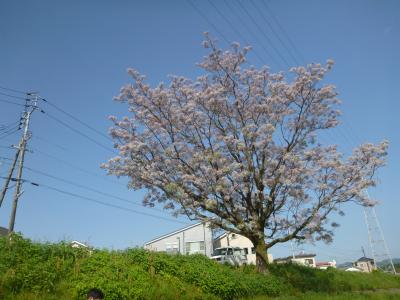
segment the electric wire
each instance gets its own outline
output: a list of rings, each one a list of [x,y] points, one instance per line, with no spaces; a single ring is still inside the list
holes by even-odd
[[[66,183],[73,186],[93,192],[106,197],[111,198],[131,204],[141,207],[143,207],[143,205],[131,201],[125,198],[124,198],[104,192],[101,191],[97,189],[68,180],[50,174],[30,167],[24,166],[24,169],[28,170],[34,173],[42,175],[56,180],[62,182]],[[160,209],[154,208],[150,208],[153,210],[163,212],[165,211]]]
[[[279,21],[279,20],[275,15],[268,5],[267,6],[266,0],[262,0],[259,2],[261,2],[267,11],[269,11],[270,14],[273,18],[275,22],[293,49],[295,53],[299,56],[302,62],[305,63],[306,61],[306,60],[302,54],[298,49],[295,44],[290,37],[284,28]]]
[[[155,218],[160,220],[161,219],[170,222],[178,223],[188,225],[189,223],[160,216],[152,214],[145,212],[135,210],[106,202],[89,197],[67,191],[48,185],[40,183],[25,179],[19,179],[23,182],[27,182],[36,187],[41,187],[61,193],[70,196],[91,202],[96,203],[101,205],[118,209],[124,211],[142,215],[149,217]],[[17,182],[19,180],[16,178],[11,178],[11,181]],[[0,176],[1,179],[5,179],[8,177]]]
[[[263,30],[258,23],[254,19],[244,5],[243,6],[240,0],[237,0],[237,2],[245,13],[262,34],[265,38],[269,44],[270,46],[280,58],[286,65],[288,67],[290,67],[290,65],[286,59],[282,55],[274,45],[269,37]]]
[[[101,136],[111,141],[113,140],[109,137],[109,136],[98,130],[92,126],[83,121],[71,114],[66,111],[50,101],[46,99],[42,98],[40,99],[57,110],[62,113],[79,123],[89,129]]]
[[[64,151],[69,152],[70,150],[61,145],[58,144],[48,140],[48,139],[42,137],[37,135],[38,134],[36,134],[32,135],[33,140],[34,139],[38,139],[36,140],[42,141],[59,149]]]
[[[3,99],[0,99],[0,102],[6,103],[14,105],[23,107],[27,105],[19,103],[18,103],[11,101]]]
[[[291,57],[296,64],[299,65],[299,63],[295,55],[293,55],[291,50],[287,47],[286,43],[282,40],[280,36],[275,30],[269,21],[261,11],[261,10],[256,4],[254,1],[255,0],[250,0],[250,2],[265,22],[272,32],[282,45]]]
[[[16,122],[7,123],[9,124],[4,124],[0,125],[0,130],[6,130],[6,129],[16,125],[19,124],[19,125],[21,124],[20,121],[14,121]]]
[[[24,94],[28,94],[26,92],[10,88],[2,86],[0,86],[0,90],[1,89],[9,91],[16,93]]]
[[[235,27],[231,21],[226,17],[225,16],[213,2],[209,0],[207,0],[210,5],[213,6],[213,7],[220,16],[220,17],[224,19],[227,24],[231,27],[247,45],[250,45],[246,37],[244,37],[240,31],[236,28]],[[259,52],[254,49],[254,53],[260,62],[263,63],[264,60],[263,59],[258,53]]]
[[[109,183],[111,183],[119,185],[126,187],[126,184],[120,183],[122,182],[115,181],[104,176],[93,172],[71,163],[58,157],[45,152],[35,147],[30,146],[29,148],[34,151],[32,152],[34,153],[38,153],[43,156],[47,157],[64,165],[67,166],[72,169],[77,170],[88,175],[95,177],[97,177]],[[12,146],[0,146],[1,147],[9,149],[13,149]],[[3,140],[6,141],[10,143],[13,143],[13,141],[5,139]]]
[[[27,100],[31,100],[23,97],[22,97],[8,94],[0,92],[0,96],[1,95],[17,99]]]
[[[15,133],[19,131],[20,130],[19,128],[17,129],[11,130],[4,133],[0,134],[0,139],[3,139],[10,136]]]
[[[106,178],[103,176],[99,174],[92,172],[81,167],[73,164],[56,156],[47,153],[42,151],[41,150],[36,148],[30,147],[35,153],[38,153],[49,158],[59,162],[73,169],[94,177],[97,177],[107,182],[116,184],[127,187],[126,186],[126,185],[116,181]]]
[[[231,45],[231,43],[219,29],[210,21],[208,17],[197,8],[191,1],[192,0],[187,0],[187,1],[198,14],[214,29],[223,39],[228,45]]]
[[[48,117],[58,123],[69,129],[79,135],[89,140],[93,143],[106,150],[114,154],[118,155],[118,152],[108,147],[94,139],[78,130],[61,120],[54,116],[42,110],[43,113]]]

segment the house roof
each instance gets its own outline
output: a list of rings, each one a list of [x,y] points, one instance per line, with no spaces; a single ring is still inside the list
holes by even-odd
[[[214,241],[219,240],[223,238],[227,235],[227,232],[225,232],[223,233],[214,239]]]
[[[8,229],[3,227],[0,227],[0,236],[6,236],[8,233]]]
[[[148,245],[150,244],[158,241],[168,237],[187,230],[195,227],[200,225],[204,223],[205,222],[201,222],[194,224],[178,230],[171,233],[166,234],[162,236],[156,238],[145,243],[144,245]]]
[[[81,242],[75,240],[73,241],[69,244],[74,245],[79,245],[77,246],[88,248],[88,245],[85,244]]]
[[[370,258],[364,257],[362,257],[358,259],[357,262],[374,262],[374,260]]]
[[[295,258],[293,259],[302,258],[314,257],[317,255],[315,254],[297,254],[299,255],[290,256],[282,258],[277,258],[273,260],[276,261],[284,261],[289,260]]]

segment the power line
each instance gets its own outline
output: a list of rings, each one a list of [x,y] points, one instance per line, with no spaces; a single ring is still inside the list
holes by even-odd
[[[20,99],[25,101],[26,100],[31,100],[23,97],[22,97],[8,94],[0,92],[0,96],[1,95],[17,99]]]
[[[9,91],[16,93],[27,94],[27,93],[23,91],[17,90],[10,88],[2,86],[0,86],[0,90],[1,89]]]
[[[42,97],[38,98],[43,101],[57,110],[62,113],[79,123],[89,129],[101,136],[111,141],[113,140],[109,137],[109,136],[98,130],[92,126],[76,117],[70,113],[69,113],[55,104],[51,101]],[[0,95],[4,95],[6,96],[24,100],[31,100],[17,96],[11,95],[3,93],[0,92]],[[7,90],[13,91],[14,92],[23,93],[27,95],[31,95],[31,93],[25,93],[21,91],[16,90],[4,87],[0,87],[1,88]],[[9,100],[3,100],[5,101],[12,104],[24,106],[24,105],[12,102],[7,101]]]
[[[111,149],[103,144],[99,142],[87,135],[83,133],[64,122],[57,118],[58,117],[53,116],[47,112],[44,112],[43,110],[41,111],[50,118],[62,125],[66,127],[72,131],[83,137],[87,139],[104,149],[114,154],[118,155],[118,151],[117,153],[116,151]]]
[[[237,0],[237,2],[249,18],[262,34],[265,37],[269,44],[273,49],[276,53],[286,65],[288,67],[290,67],[289,63],[287,61],[281,54],[278,50],[273,44],[271,40],[268,36],[263,30],[260,26],[254,19],[246,8],[240,1],[241,0]]]
[[[143,207],[142,205],[131,201],[125,198],[120,197],[115,195],[109,194],[93,188],[65,179],[49,174],[45,172],[28,167],[23,167],[26,169],[32,172],[51,178],[61,182],[67,183],[67,184],[96,193],[106,197],[111,198],[131,204],[138,206]],[[151,208],[154,210],[161,211],[159,212],[164,212],[163,210],[155,208]]]
[[[230,2],[226,0],[224,0],[225,5],[227,6],[229,10],[230,10],[246,29],[248,31],[254,36],[256,40],[267,54],[271,60],[278,64],[279,66],[280,64],[280,63],[276,61],[276,60],[266,47],[265,47],[263,43],[259,38],[257,34],[255,33],[254,32],[251,27],[248,26],[245,20],[243,20],[243,19],[239,13],[237,13],[231,4],[233,2]]]
[[[32,149],[34,153],[38,153],[49,158],[59,162],[73,169],[74,169],[78,170],[86,174],[103,179],[105,181],[123,186],[127,186],[126,185],[114,180],[108,179],[101,175],[88,170],[76,165],[71,163],[56,156],[47,153],[35,147],[30,147],[30,149]],[[0,148],[11,149],[13,148],[9,146],[4,146],[0,145]],[[13,143],[12,141],[5,139],[4,140],[8,142]]]
[[[279,41],[289,54],[294,61],[295,63],[299,65],[299,63],[296,58],[292,53],[290,50],[283,41],[280,36],[275,30],[268,20],[265,16],[266,15],[262,14],[260,8],[255,4],[254,0],[250,0],[250,2],[262,18],[268,26]]]
[[[64,151],[65,151],[69,152],[70,150],[61,145],[58,144],[48,140],[48,139],[42,137],[37,135],[37,134],[33,135],[32,134],[32,138],[37,139],[46,143],[48,143],[48,144],[58,148]]]
[[[261,47],[270,59],[279,65],[280,65],[280,63],[276,61],[276,60],[270,52],[264,45],[260,39],[259,38],[257,34],[255,34],[253,30],[247,24],[238,13],[234,10],[229,1],[224,0],[225,5],[228,7],[228,8],[242,24],[246,29],[248,31],[254,36],[256,40],[260,45]]]
[[[43,101],[49,105],[53,107],[57,110],[71,118],[82,125],[96,133],[101,136],[107,139],[112,141],[112,139],[107,135],[100,131],[83,121],[71,114],[61,108],[55,104],[46,99],[42,98]]]
[[[197,8],[191,1],[192,0],[187,0],[187,1],[194,9],[209,25],[213,27],[213,28],[224,40],[229,46],[231,43],[219,29],[210,21],[208,17]]]
[[[0,135],[0,139],[3,139],[19,131],[21,129],[18,127],[16,128],[15,128],[6,132],[5,132],[1,134]]]
[[[40,183],[34,182],[26,179],[22,179],[18,180],[17,178],[11,178],[11,181],[19,182],[18,181],[30,183],[32,185],[39,187],[41,187],[61,193],[67,195],[84,200],[95,203],[105,206],[114,208],[129,212],[136,214],[144,215],[150,217],[167,221],[172,222],[188,225],[190,223],[179,221],[180,220],[175,220],[161,216],[156,215],[140,211],[135,210],[121,206],[102,201],[92,198],[63,190],[56,187],[51,186]],[[6,179],[8,177],[0,176],[0,178]]]
[[[0,130],[6,130],[6,129],[16,125],[19,124],[20,126],[21,122],[22,121],[14,121],[16,122],[7,123],[9,124],[4,124],[0,125]]]
[[[295,44],[290,37],[284,28],[280,23],[278,19],[274,14],[270,8],[268,6],[265,0],[261,0],[261,2],[267,11],[269,11],[270,14],[273,18],[275,22],[278,26],[286,38],[293,49],[295,53],[297,53],[300,57],[304,64],[306,61],[304,57],[300,51],[298,49]]]
[[[250,45],[251,44],[247,41],[246,37],[243,36],[240,31],[236,29],[232,22],[226,17],[212,1],[208,0],[209,4],[214,7],[214,8],[221,17],[227,22],[229,26],[233,28],[234,30],[244,42],[248,45]],[[254,48],[254,53],[261,63],[263,63],[263,59],[262,58]]]
[[[59,158],[55,156],[42,151],[36,148],[31,147],[31,149],[40,154],[44,156],[48,157],[65,165],[73,169],[78,170],[86,174],[93,176],[98,177],[104,180],[105,181],[123,186],[127,186],[119,182],[108,179],[103,176],[93,172],[87,170],[71,163],[65,160]]]
[[[11,101],[3,99],[0,99],[0,102],[6,103],[18,106],[24,107],[26,105],[19,103],[18,103]]]

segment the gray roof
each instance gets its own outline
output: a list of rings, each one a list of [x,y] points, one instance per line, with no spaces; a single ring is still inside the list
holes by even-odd
[[[374,260],[370,258],[364,257],[362,257],[358,259],[357,262],[373,262]]]
[[[187,230],[202,224],[205,222],[200,222],[195,224],[194,224],[178,230],[171,233],[169,233],[154,239],[147,242],[143,245],[147,245],[158,241],[167,237],[172,236],[176,234]]]

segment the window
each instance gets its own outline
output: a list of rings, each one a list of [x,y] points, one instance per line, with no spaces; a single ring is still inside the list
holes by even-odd
[[[244,248],[244,252],[247,256],[248,254],[248,248]]]
[[[233,249],[232,248],[228,248],[227,255],[233,255]]]
[[[313,259],[305,259],[305,264],[308,265],[313,265],[313,261],[314,263]]]
[[[204,254],[205,249],[205,245],[204,241],[199,241],[197,242],[186,242],[185,245],[185,253],[188,254],[193,254],[200,253]]]
[[[255,248],[253,246],[251,249],[251,253],[254,254],[256,254]]]
[[[178,253],[179,251],[178,242],[168,242],[170,243],[166,243],[166,252],[169,253]]]
[[[233,250],[235,257],[237,255],[238,256],[243,255],[243,252],[241,248],[234,248]]]

